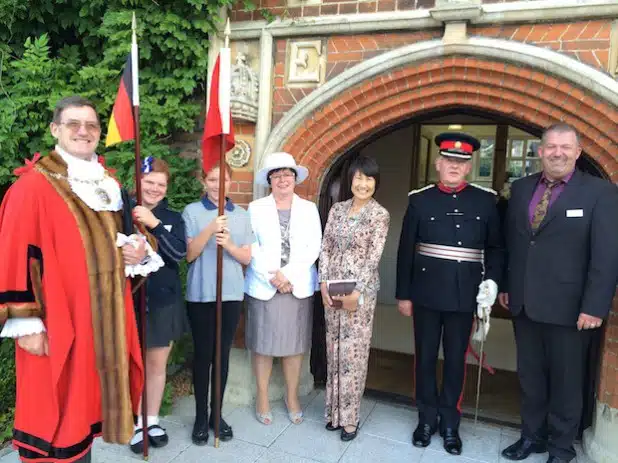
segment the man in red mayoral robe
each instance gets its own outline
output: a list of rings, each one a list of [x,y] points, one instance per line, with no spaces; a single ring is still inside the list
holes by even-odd
[[[124,201],[119,184],[107,171],[95,153],[101,134],[100,122],[94,107],[88,100],[75,96],[59,100],[49,129],[57,142],[55,149],[43,157],[37,156],[15,172],[20,176],[8,191],[0,209],[0,324],[4,324],[0,337],[15,338],[17,389],[13,442],[23,462],[90,462],[93,438],[100,435],[108,442],[127,444],[133,433],[133,418],[137,410],[143,383],[143,371],[128,274],[147,273],[142,267],[148,265],[147,245],[139,237],[119,248],[117,241],[126,231],[128,204]]]

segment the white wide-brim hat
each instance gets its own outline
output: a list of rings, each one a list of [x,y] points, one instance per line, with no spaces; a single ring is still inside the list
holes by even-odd
[[[275,152],[268,155],[264,161],[264,167],[258,171],[255,177],[256,184],[257,183],[264,186],[269,186],[268,179],[269,172],[278,169],[288,169],[296,171],[296,184],[300,184],[307,178],[309,173],[307,168],[296,164],[294,157],[290,154],[285,152]]]

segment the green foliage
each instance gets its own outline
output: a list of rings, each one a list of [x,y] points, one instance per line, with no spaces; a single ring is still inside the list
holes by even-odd
[[[13,424],[14,408],[10,408],[5,414],[0,414],[0,446],[4,442],[10,440],[12,436],[13,430]]]
[[[171,194],[171,203],[178,208],[199,193],[199,186],[188,173],[196,168],[195,162],[182,159],[168,146],[175,132],[193,132],[199,116],[203,100],[208,66],[208,35],[221,25],[217,15],[221,6],[229,6],[232,0],[177,0],[162,2],[147,0],[0,0],[0,152],[2,156],[0,167],[0,185],[12,181],[12,170],[35,152],[44,152],[54,145],[48,129],[54,104],[62,97],[78,93],[96,103],[105,130],[115,98],[124,64],[130,50],[132,13],[136,12],[140,62],[140,78],[141,146],[143,154],[157,156],[170,161],[174,175]],[[118,176],[125,181],[131,178],[133,155],[132,143],[120,144],[106,150],[101,144],[98,151],[105,155],[108,165],[118,170]]]
[[[191,334],[187,333],[175,342],[170,354],[170,356],[168,360],[168,364],[178,366],[185,366],[192,362],[193,352],[193,344]]]
[[[8,339],[2,341],[0,344],[0,365],[2,365],[2,373],[0,376],[0,391],[3,391],[0,395],[0,416],[15,406],[15,385],[14,342]]]
[[[3,442],[7,441],[12,437],[13,421],[13,416],[15,401],[15,375],[14,352],[14,343],[10,340],[3,340],[0,344],[0,438],[0,448]]]
[[[170,414],[173,406],[173,393],[171,384],[168,382],[165,386],[164,392],[161,403],[159,415],[162,416],[166,416]]]

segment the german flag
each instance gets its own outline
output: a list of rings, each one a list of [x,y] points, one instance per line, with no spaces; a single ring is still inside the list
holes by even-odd
[[[135,139],[135,126],[133,112],[133,72],[132,68],[133,60],[131,52],[127,59],[116,98],[113,108],[108,127],[108,131],[105,144],[106,147],[122,142]]]

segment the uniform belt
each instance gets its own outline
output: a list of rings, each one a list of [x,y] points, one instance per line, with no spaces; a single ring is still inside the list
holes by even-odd
[[[484,259],[484,251],[481,249],[466,248],[451,246],[422,243],[418,243],[417,250],[418,254],[430,257],[449,260],[482,263]]]

